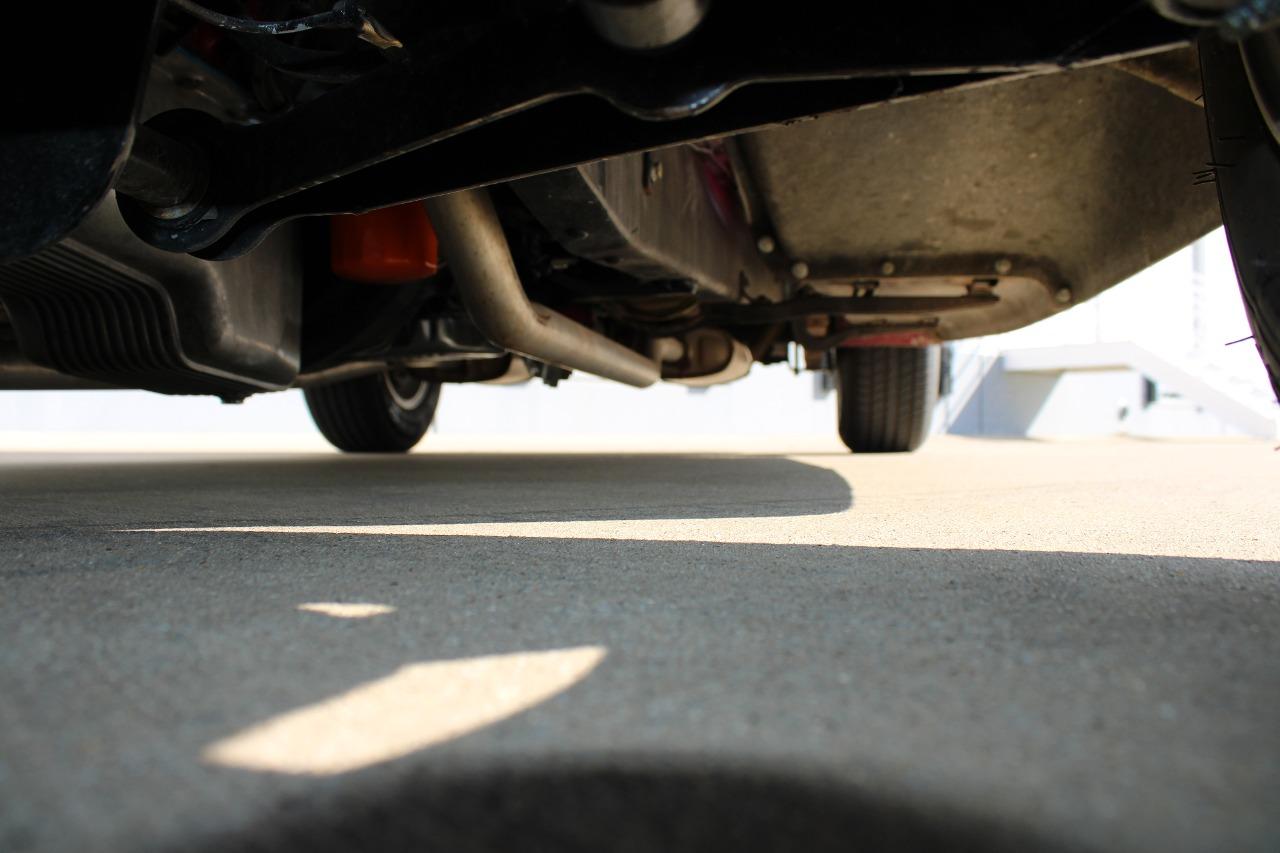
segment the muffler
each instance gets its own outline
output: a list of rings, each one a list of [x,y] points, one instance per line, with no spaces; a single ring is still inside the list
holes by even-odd
[[[427,199],[427,209],[439,241],[442,256],[452,270],[455,284],[474,323],[492,342],[508,350],[542,362],[603,377],[637,387],[650,386],[660,379],[659,363],[608,338],[548,308],[530,302],[519,279],[508,244],[486,189],[476,188]]]

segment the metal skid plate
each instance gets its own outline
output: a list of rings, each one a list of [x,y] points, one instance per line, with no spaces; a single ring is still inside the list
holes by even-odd
[[[1018,327],[1094,296],[1219,225],[1214,187],[1197,185],[1197,175],[1211,158],[1206,144],[1202,109],[1160,87],[1104,65],[951,92],[869,110],[826,116],[802,125],[739,138],[785,253],[808,263],[811,282],[913,280],[962,275],[996,281],[997,306],[948,313],[938,329],[944,339],[983,335]]]

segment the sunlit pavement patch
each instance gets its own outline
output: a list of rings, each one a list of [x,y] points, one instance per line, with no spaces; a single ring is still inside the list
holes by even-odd
[[[565,691],[589,675],[605,657],[606,649],[597,645],[479,657],[408,665],[383,678],[367,682],[341,694],[263,721],[206,747],[201,758],[210,763],[243,769],[290,774],[335,775],[390,761],[476,731],[527,710]]]
[[[360,602],[310,602],[298,605],[298,610],[343,619],[361,619],[385,615],[395,612],[396,608],[389,605]]]

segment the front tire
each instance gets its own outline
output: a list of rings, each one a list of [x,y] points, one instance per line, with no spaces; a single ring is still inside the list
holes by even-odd
[[[338,449],[350,453],[403,453],[415,446],[425,434],[434,416],[440,393],[440,383],[425,381],[403,371],[391,371],[306,389],[304,394],[312,419],[325,438]]]
[[[1280,398],[1280,145],[1266,119],[1280,104],[1268,103],[1265,112],[1250,83],[1240,48],[1209,35],[1200,40],[1200,53],[1206,113],[1220,207],[1246,311],[1257,349],[1267,369],[1275,392]],[[1269,92],[1274,100],[1280,75],[1278,34],[1270,32],[1252,36],[1249,46],[1261,92]]]
[[[863,453],[908,452],[919,448],[928,436],[938,394],[941,357],[939,346],[917,347],[858,347],[836,350],[836,379],[839,435],[850,451]]]

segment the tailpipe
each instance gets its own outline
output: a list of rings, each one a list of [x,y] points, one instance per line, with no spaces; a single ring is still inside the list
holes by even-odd
[[[624,346],[552,310],[529,301],[521,283],[504,234],[486,189],[476,188],[428,199],[426,205],[445,260],[453,271],[454,282],[474,323],[493,343],[515,353],[556,366],[581,371],[637,387],[647,387],[660,379],[660,368],[656,361]]]

